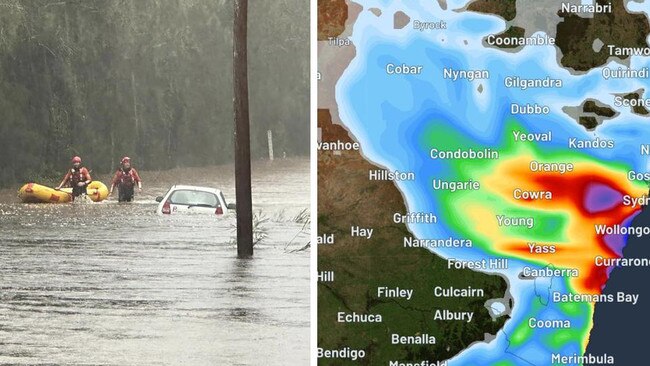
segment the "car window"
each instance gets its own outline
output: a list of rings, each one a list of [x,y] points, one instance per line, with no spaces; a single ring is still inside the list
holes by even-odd
[[[183,205],[198,205],[203,206],[216,207],[219,205],[219,201],[216,195],[209,192],[189,190],[178,190],[173,192],[169,199],[172,204]]]

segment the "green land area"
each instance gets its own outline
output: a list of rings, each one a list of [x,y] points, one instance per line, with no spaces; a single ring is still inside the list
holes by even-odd
[[[393,220],[393,213],[407,213],[403,197],[391,181],[369,181],[367,171],[380,168],[369,163],[355,150],[337,152],[318,151],[318,232],[321,236],[334,234],[334,244],[318,244],[318,270],[334,272],[334,281],[320,281],[318,285],[318,347],[327,350],[338,350],[348,347],[366,352],[365,358],[354,361],[343,359],[320,358],[319,365],[369,365],[386,364],[390,361],[434,361],[448,359],[477,341],[484,341],[486,333],[494,334],[501,329],[508,317],[492,318],[485,306],[486,300],[506,297],[507,284],[502,277],[466,270],[448,269],[446,260],[422,248],[404,247],[404,238],[412,235],[404,224],[396,224]],[[346,131],[339,126],[332,126],[328,110],[319,110],[319,126],[322,132],[322,141],[351,141]],[[484,289],[483,297],[441,297],[434,296],[435,286]],[[433,320],[437,310],[474,312],[472,322]],[[392,344],[392,334],[407,336],[427,334],[435,337],[435,344]],[[382,322],[338,322],[338,312],[381,315]],[[411,299],[378,297],[377,287],[413,289]],[[351,236],[351,225],[374,229],[370,239]]]

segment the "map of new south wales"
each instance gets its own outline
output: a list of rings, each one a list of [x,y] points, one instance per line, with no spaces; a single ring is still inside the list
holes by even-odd
[[[643,208],[648,205],[650,140],[650,3],[645,1],[456,0],[398,1],[318,0],[318,362],[323,365],[457,366],[572,365],[644,365],[644,334],[649,325],[650,211]]]

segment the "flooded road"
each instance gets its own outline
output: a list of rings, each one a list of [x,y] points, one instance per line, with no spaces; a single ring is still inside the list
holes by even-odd
[[[0,197],[0,364],[99,364],[116,365],[139,364],[233,365],[308,365],[309,339],[309,250],[301,250],[309,241],[309,225],[301,213],[309,208],[309,160],[278,160],[272,164],[261,162],[253,164],[253,201],[255,212],[261,211],[257,232],[264,239],[255,246],[255,259],[238,261],[234,241],[235,214],[219,219],[214,216],[159,216],[154,213],[156,196],[161,195],[174,183],[205,185],[222,189],[229,203],[234,201],[233,166],[181,169],[163,172],[141,172],[145,190],[133,204],[117,204],[115,196],[100,204],[18,204],[14,190],[4,190]]]

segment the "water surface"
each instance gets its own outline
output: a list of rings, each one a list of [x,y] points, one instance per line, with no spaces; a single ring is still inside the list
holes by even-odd
[[[265,237],[255,248],[253,260],[237,260],[234,241],[234,215],[219,219],[213,216],[159,216],[154,213],[156,196],[161,195],[174,183],[206,185],[223,189],[227,200],[234,201],[234,182],[232,166],[178,169],[165,172],[142,172],[145,190],[133,204],[118,204],[114,198],[99,204],[21,204],[15,197],[15,189],[1,191],[0,200],[0,363],[27,364],[146,364],[231,365],[268,364],[304,364],[308,363],[309,315],[309,250],[301,250],[309,241],[309,225],[296,218],[309,207],[309,163],[307,159],[256,163],[253,167],[253,202],[260,222],[258,232]]]

